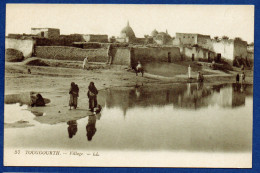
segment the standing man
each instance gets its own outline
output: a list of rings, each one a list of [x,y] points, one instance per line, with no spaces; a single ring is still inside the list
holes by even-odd
[[[85,69],[85,67],[88,71],[89,66],[88,61],[88,57],[86,57],[83,62],[83,69]]]
[[[108,48],[107,53],[108,59],[107,64],[111,65],[113,60],[112,47],[111,43]]]
[[[189,64],[188,71],[188,79],[192,78],[191,77],[191,68]]]

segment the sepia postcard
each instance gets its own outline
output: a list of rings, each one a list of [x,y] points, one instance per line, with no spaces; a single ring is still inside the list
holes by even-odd
[[[195,168],[252,168],[253,96],[254,40],[254,5],[173,5],[79,4],[6,4],[5,66],[4,123],[4,166],[46,166],[79,167],[180,167]]]

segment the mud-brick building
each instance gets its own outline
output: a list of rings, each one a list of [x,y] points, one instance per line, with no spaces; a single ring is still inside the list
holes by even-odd
[[[175,43],[176,41],[183,45],[195,45],[195,44],[199,46],[201,46],[205,48],[208,48],[208,44],[211,40],[210,36],[209,35],[205,35],[193,33],[176,33]]]
[[[248,57],[247,46],[247,42],[242,40],[238,38],[234,39],[223,39],[219,40],[211,39],[209,35],[196,34],[192,33],[176,33],[176,37],[173,42],[173,45],[178,46],[181,48],[181,52],[184,57],[186,57],[190,58],[194,60],[197,60],[201,58],[203,59],[207,59],[210,61],[214,60],[218,62],[219,61],[224,60],[231,64],[234,64],[234,61],[237,61],[237,59],[242,59],[246,60]]]
[[[52,28],[31,28],[31,34],[33,35],[37,35],[39,37],[53,39],[59,38],[60,34],[60,29]]]
[[[216,53],[217,59],[224,59],[233,64],[233,62],[237,59],[247,59],[248,54],[247,49],[247,42],[238,38],[236,39],[223,39],[219,41],[215,40],[212,40],[210,50],[214,51]]]
[[[88,35],[83,35],[84,40],[87,42],[96,42],[107,43],[108,41],[108,35],[104,35],[90,34],[86,34]]]

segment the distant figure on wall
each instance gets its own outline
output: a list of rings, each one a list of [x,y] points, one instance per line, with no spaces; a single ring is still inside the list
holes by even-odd
[[[90,82],[88,89],[88,93],[87,93],[89,100],[89,107],[90,111],[94,112],[94,108],[98,107],[97,106],[97,97],[98,91],[94,84],[94,82]]]
[[[142,75],[143,78],[144,70],[139,60],[138,63],[134,70],[135,70],[136,75],[137,77],[139,72],[143,74]]]
[[[69,103],[70,109],[70,111],[72,106],[73,106],[75,110],[77,107],[77,102],[79,94],[79,90],[78,85],[73,82],[72,81],[71,86],[69,91],[70,97]]]
[[[88,58],[87,56],[83,61],[83,69],[87,69],[88,70],[89,69],[89,65]]]
[[[107,52],[108,59],[107,64],[111,65],[113,61],[113,56],[112,49],[113,49],[112,45],[109,45]]]

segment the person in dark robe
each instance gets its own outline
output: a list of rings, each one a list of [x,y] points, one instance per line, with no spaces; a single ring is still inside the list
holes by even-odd
[[[239,74],[237,74],[236,77],[236,83],[239,83]]]
[[[97,107],[97,97],[98,91],[94,84],[94,82],[90,82],[88,89],[88,93],[87,93],[89,100],[89,107],[90,111],[94,112],[93,111],[95,110],[93,109]]]
[[[96,116],[94,115],[90,115],[88,119],[88,123],[86,127],[86,130],[87,134],[86,134],[88,141],[91,141],[97,130],[95,126],[96,126]]]
[[[199,82],[203,82],[204,81],[204,77],[202,73],[200,72],[198,72],[197,81]]]
[[[32,107],[37,106],[35,107],[41,106],[45,106],[45,102],[44,99],[41,94],[38,93],[36,96],[36,98],[34,101],[33,99],[31,105]]]
[[[77,107],[77,102],[79,94],[79,90],[78,85],[73,82],[72,81],[71,86],[69,91],[70,97],[69,103],[70,109],[70,111],[72,106],[73,106],[75,110]]]

